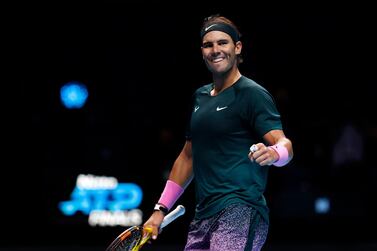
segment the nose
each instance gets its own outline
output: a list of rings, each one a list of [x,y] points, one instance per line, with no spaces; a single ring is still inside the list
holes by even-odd
[[[216,44],[214,44],[212,48],[212,53],[214,54],[218,54],[220,51],[220,49],[218,45]]]
[[[212,48],[211,54],[213,58],[214,57],[215,57],[219,55],[221,51],[219,46],[218,45],[214,45]]]

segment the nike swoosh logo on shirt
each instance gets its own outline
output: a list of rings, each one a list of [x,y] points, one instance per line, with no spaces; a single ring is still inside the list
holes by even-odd
[[[218,107],[217,106],[216,111],[220,111],[229,107],[225,106],[223,107]]]

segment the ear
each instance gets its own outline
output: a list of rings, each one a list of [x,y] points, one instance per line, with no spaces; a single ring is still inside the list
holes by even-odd
[[[201,52],[203,60],[205,59],[205,57],[203,51],[203,47],[201,47]]]
[[[242,48],[242,43],[243,42],[240,41],[236,42],[235,47],[235,51],[236,55],[237,55],[241,54]]]

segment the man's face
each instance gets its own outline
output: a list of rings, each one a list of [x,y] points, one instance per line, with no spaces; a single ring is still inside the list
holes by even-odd
[[[241,53],[242,46],[241,42],[237,42],[235,45],[231,37],[226,33],[219,31],[209,31],[203,38],[202,47],[201,47],[203,58],[209,70],[214,74],[218,75],[222,75],[227,72],[233,67],[237,67],[237,55]]]

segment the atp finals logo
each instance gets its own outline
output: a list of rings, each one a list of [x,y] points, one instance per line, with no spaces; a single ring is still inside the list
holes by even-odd
[[[141,189],[136,183],[119,183],[115,177],[89,175],[80,174],[77,178],[75,186],[71,194],[71,200],[67,201],[63,201],[59,203],[59,208],[64,215],[72,216],[79,212],[85,215],[88,215],[88,223],[92,226],[125,226],[140,225],[142,222],[142,211],[138,207],[141,203],[143,194]]]

